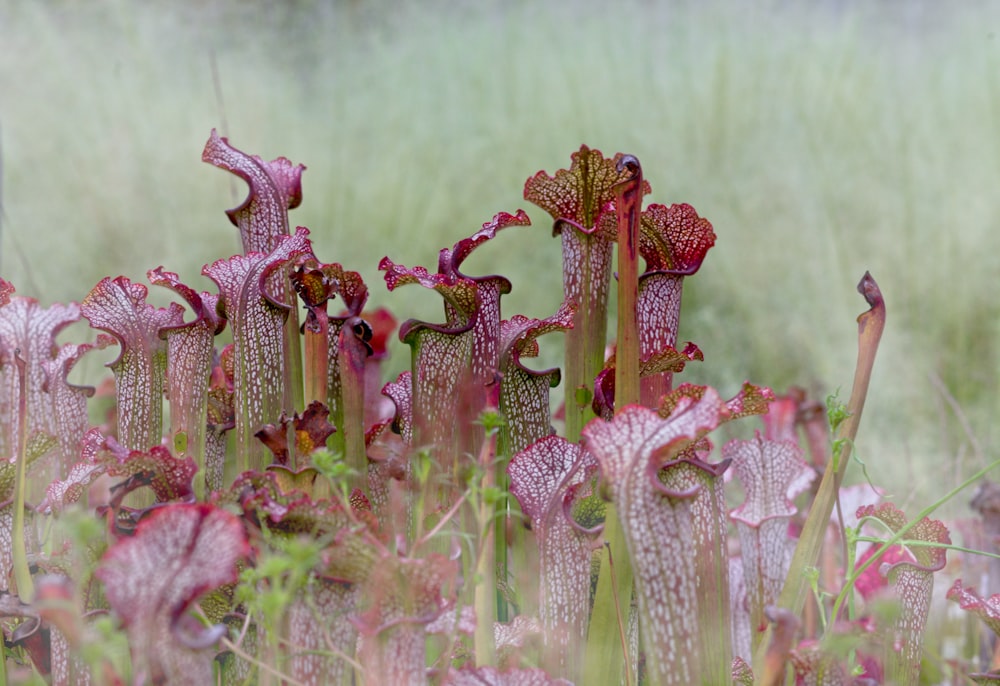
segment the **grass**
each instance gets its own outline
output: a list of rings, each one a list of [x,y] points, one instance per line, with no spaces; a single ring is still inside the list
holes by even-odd
[[[363,272],[374,303],[437,318],[438,300],[416,288],[387,295],[375,266],[385,253],[401,263],[434,265],[437,253],[501,210],[528,209],[537,227],[511,230],[504,244],[470,260],[468,268],[502,272],[514,281],[506,312],[545,317],[559,302],[559,254],[545,215],[520,199],[523,180],[538,170],[564,167],[579,144],[638,155],[658,202],[689,202],[712,221],[719,238],[701,273],[688,280],[682,340],[696,340],[707,357],[684,376],[734,393],[744,377],[782,390],[795,382],[820,395],[849,388],[855,353],[855,316],[866,308],[853,287],[868,268],[887,297],[888,323],[858,446],[874,480],[896,492],[901,508],[915,489],[922,504],[987,462],[1000,440],[991,420],[998,408],[998,299],[991,293],[1000,262],[996,190],[1000,176],[1000,142],[994,126],[1000,111],[1000,12],[985,1],[944,9],[931,2],[818,2],[802,8],[779,2],[642,3],[448,3],[330,2],[136,4],[123,2],[26,4],[0,0],[0,132],[4,210],[0,274],[43,302],[78,300],[105,274],[140,278],[159,263],[206,289],[200,266],[238,249],[218,197],[243,198],[228,176],[198,161],[210,128],[221,128],[239,148],[307,164],[304,201],[291,220],[311,228],[320,258]],[[401,368],[408,353],[401,345],[393,368]]]

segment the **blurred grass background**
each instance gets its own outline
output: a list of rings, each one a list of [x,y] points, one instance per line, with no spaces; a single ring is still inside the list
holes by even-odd
[[[996,130],[1000,105],[1000,3],[830,0],[814,3],[721,1],[527,2],[260,1],[35,3],[0,0],[0,128],[3,204],[0,275],[44,302],[79,300],[106,274],[145,281],[145,270],[162,264],[199,288],[211,288],[200,266],[237,251],[239,240],[222,212],[242,200],[246,188],[199,159],[210,129],[217,126],[237,147],[270,159],[280,155],[305,164],[304,202],[290,220],[311,229],[318,257],[363,272],[376,305],[385,304],[402,316],[439,317],[439,298],[413,287],[389,295],[375,266],[384,254],[406,265],[436,266],[437,251],[472,233],[497,211],[526,208],[537,226],[509,231],[469,260],[467,273],[501,272],[515,283],[504,312],[546,317],[560,301],[559,247],[547,215],[521,200],[523,181],[537,171],[563,168],[580,144],[639,156],[655,202],[689,202],[713,222],[719,239],[699,274],[687,280],[681,339],[697,341],[707,357],[682,377],[734,393],[745,378],[783,390],[796,383],[821,396],[838,389],[849,396],[856,350],[855,316],[867,307],[854,286],[869,269],[886,295],[889,320],[857,448],[876,482],[889,486],[904,507],[911,493],[937,494],[998,454],[998,314],[1000,138]],[[545,361],[556,361],[560,344],[549,341]],[[406,364],[406,350],[393,357],[396,370]]]

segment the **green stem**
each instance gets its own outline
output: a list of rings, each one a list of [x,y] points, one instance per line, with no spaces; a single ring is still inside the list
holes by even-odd
[[[619,628],[619,634],[621,649],[623,654],[627,654],[627,647],[628,637],[626,636],[625,621],[623,617],[619,597],[614,597],[617,624]],[[608,561],[608,570],[612,586],[616,586],[618,582],[615,572],[614,561],[609,548]],[[629,661],[625,659],[624,668],[624,683],[627,685],[632,683],[632,679]]]
[[[610,260],[611,243],[603,236],[586,233],[574,225],[567,225],[562,229],[563,253],[574,255],[571,265],[564,264],[564,269],[578,270],[578,291],[567,291],[566,296],[577,304],[572,326],[565,334],[565,438],[571,442],[579,441],[583,426],[595,417],[592,407],[594,381],[603,369],[607,335],[608,296],[607,289],[610,278]]]
[[[879,560],[888,549],[897,544],[911,544],[909,541],[903,540],[907,532],[945,503],[970,486],[984,477],[986,473],[1000,465],[1000,460],[996,460],[974,474],[950,491],[944,496],[923,510],[887,540],[873,539],[860,536],[858,540],[869,540],[881,543],[880,549],[846,577],[843,587],[834,604],[831,614],[831,622],[835,621],[845,600],[853,595],[852,589],[855,582],[869,567]],[[945,544],[920,541],[914,541],[911,545],[918,545],[942,547],[970,552],[962,548]],[[982,554],[1000,557],[986,553]]]
[[[630,602],[619,603],[618,598],[630,598],[633,581],[633,571],[630,564],[617,564],[613,580],[610,571],[610,560],[628,560],[625,536],[614,503],[607,503],[604,536],[606,554],[602,551],[601,564],[594,604],[588,631],[583,682],[584,686],[616,686],[622,682],[628,666],[624,649],[625,625],[619,622],[618,606],[630,607]],[[620,592],[628,589],[628,596],[623,596]]]
[[[12,545],[13,559],[13,570],[18,596],[21,602],[26,604],[32,602],[34,595],[33,582],[27,560],[26,544],[24,535],[25,525],[25,497],[27,462],[27,408],[26,363],[20,355],[20,350],[16,350],[14,356],[18,377],[19,394],[18,399],[18,418],[19,418],[16,480],[17,478],[13,517]]]
[[[845,570],[853,570],[857,562],[857,537],[855,536],[853,540],[849,540],[849,536],[846,534],[847,530],[843,523],[843,519],[841,517],[841,530],[844,534],[845,556]],[[854,594],[852,593],[848,599],[848,617],[853,620],[856,615]],[[836,615],[831,613],[830,620],[831,623],[836,621]],[[820,606],[821,611],[823,606]],[[824,632],[826,627],[824,625]]]
[[[492,492],[497,482],[496,463],[497,432],[490,430],[479,454],[479,465],[482,481],[478,506],[478,530],[481,534],[478,558],[475,573],[475,591],[474,600],[477,621],[474,639],[475,658],[477,666],[494,665],[496,658],[494,628],[498,615],[496,564],[497,555],[494,522],[503,520],[497,513],[497,504],[487,502],[486,494]]]
[[[618,317],[615,377],[615,400],[616,412],[627,405],[637,403],[640,397],[639,371],[640,361],[640,352],[636,306],[638,295],[639,229],[642,190],[642,172],[638,160],[630,155],[625,155],[618,164],[619,172],[627,168],[632,172],[632,176],[618,186],[616,210],[618,226]]]
[[[613,504],[607,504],[604,534],[607,555],[602,554],[595,601],[588,634],[584,683],[605,686],[629,682],[633,657],[626,654],[625,623],[621,618],[620,607],[630,607],[633,588],[633,572],[621,523]],[[618,251],[618,331],[615,373],[615,412],[639,401],[639,347],[636,305],[638,290],[638,248],[639,216],[642,193],[642,172],[638,160],[630,155],[624,155],[619,162],[619,172],[628,168],[633,174],[617,187]],[[616,567],[612,575],[610,566],[614,560]]]
[[[285,356],[283,369],[285,390],[284,399],[285,410],[290,417],[294,411],[303,407],[303,360],[301,342],[301,335],[299,330],[298,299],[290,282],[285,278],[285,294],[288,302],[293,303],[284,326],[284,348]]]
[[[874,363],[886,316],[884,300],[874,279],[867,271],[858,286],[858,290],[865,298],[871,308],[858,317],[859,349],[852,392],[847,409],[849,414],[838,428],[836,443],[842,447],[839,459],[831,459],[828,464],[796,547],[782,592],[777,603],[778,607],[786,609],[796,616],[801,614],[809,589],[804,570],[817,564],[830,517],[838,497],[840,487],[849,462],[850,453],[859,426]],[[772,629],[770,625],[754,653],[754,672],[762,675]]]
[[[898,541],[899,544],[908,547],[935,547],[958,552],[1000,559],[1000,554],[990,553],[984,551],[951,544],[947,544],[931,541],[926,541],[914,539],[907,539]],[[860,536],[855,540],[866,542],[879,543],[883,543],[884,539],[866,536]],[[999,461],[990,466],[1000,465]]]
[[[495,652],[494,627],[497,620],[497,599],[495,571],[496,567],[496,555],[494,547],[494,530],[490,523],[493,508],[481,503],[480,517],[486,520],[479,558],[475,573],[476,584],[474,601],[476,610],[475,654],[476,666],[494,665],[496,658]]]
[[[338,338],[336,342],[338,359],[340,416],[341,422],[337,428],[343,439],[344,459],[353,472],[352,486],[366,492],[368,487],[368,461],[365,442],[364,426],[365,388],[365,368],[368,355],[365,345],[355,334],[350,320],[340,327]]]
[[[498,622],[507,622],[511,619],[507,599],[503,590],[507,588],[509,578],[508,565],[509,567],[508,550],[514,542],[508,539],[508,528],[511,521],[510,508],[510,499],[504,498],[498,502],[494,508],[492,526],[493,561],[495,573],[497,577],[494,594],[495,598],[496,618]],[[509,462],[509,457],[501,446],[498,457],[490,468],[493,472],[493,483],[501,485],[502,492],[506,494],[510,492],[506,466]],[[497,442],[501,444],[505,441],[501,440]]]
[[[329,348],[328,332],[329,322],[325,308],[316,306],[313,311],[320,323],[318,332],[312,332],[307,328],[304,333],[305,356],[304,361],[305,373],[304,384],[305,400],[307,405],[313,401],[328,403],[328,388]],[[332,436],[327,446],[333,448],[330,442],[334,439]]]

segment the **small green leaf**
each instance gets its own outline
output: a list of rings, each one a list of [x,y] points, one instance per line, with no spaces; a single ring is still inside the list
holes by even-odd
[[[507,495],[503,488],[492,486],[483,489],[483,500],[486,505],[490,506],[494,506],[501,503],[506,500]]]
[[[839,400],[839,390],[827,396],[826,400],[827,414],[829,424],[832,432],[836,432],[839,427],[851,414],[848,410],[846,404]]]
[[[484,411],[477,420],[476,423],[482,425],[488,435],[492,435],[498,432],[502,427],[506,425],[506,421],[500,413],[496,411]]]
[[[814,594],[819,594],[819,589],[818,583],[819,579],[819,570],[814,566],[808,566],[803,570],[803,574],[806,578]]]

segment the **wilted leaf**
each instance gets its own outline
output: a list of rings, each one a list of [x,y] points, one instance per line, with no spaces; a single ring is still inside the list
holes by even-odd
[[[306,458],[317,449],[325,447],[326,440],[336,429],[327,420],[329,412],[325,405],[317,401],[312,401],[301,416],[296,412],[290,421],[285,415],[281,417],[278,425],[269,424],[260,429],[254,436],[262,441],[274,455],[276,463],[284,465],[289,464],[289,450],[288,441],[290,424],[296,455]],[[307,464],[308,460],[298,464]]]

